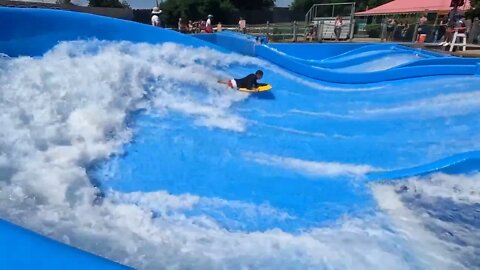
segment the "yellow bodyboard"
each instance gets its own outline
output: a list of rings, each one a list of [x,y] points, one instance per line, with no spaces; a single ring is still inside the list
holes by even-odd
[[[260,86],[259,84],[258,90],[259,91],[245,88],[241,88],[237,89],[240,91],[247,92],[263,92],[268,91],[272,89],[272,86],[269,84],[261,84]]]

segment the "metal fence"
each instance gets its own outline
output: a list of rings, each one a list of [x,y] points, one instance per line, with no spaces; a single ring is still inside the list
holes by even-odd
[[[295,21],[288,23],[270,23],[268,22],[264,24],[249,25],[243,33],[255,36],[266,36],[270,41],[277,42],[285,41],[288,42],[301,42],[305,41],[320,42],[324,40],[331,40],[335,39],[333,24],[332,24],[327,21],[320,21],[308,24],[304,22],[299,22]],[[353,27],[350,26],[350,22],[348,22],[342,27],[342,31],[340,35],[341,40],[351,39],[353,36]],[[231,31],[242,32],[237,25],[223,25],[221,30],[227,30]]]
[[[271,23],[267,22],[263,24],[248,25],[245,31],[241,31],[238,26],[234,25],[223,25],[222,30],[236,31],[255,36],[266,36],[271,41],[289,41],[294,42],[303,40],[305,36],[305,32],[308,27],[304,22],[299,22],[295,21],[288,23]]]
[[[383,42],[387,41],[400,42],[414,42],[437,43],[443,42],[449,34],[446,25],[439,22],[437,23],[428,23],[424,25],[419,25],[414,18],[404,18],[398,20],[393,26],[388,24],[386,18],[378,23],[367,24],[366,19],[357,19],[355,28],[354,37],[357,38],[376,38]],[[467,43],[474,44],[478,44],[480,41],[480,22],[476,20],[472,22],[468,20],[464,23],[466,24]]]
[[[445,41],[449,34],[446,25],[431,24],[419,25],[418,23],[412,24],[400,24],[393,27],[388,27],[389,24],[383,23],[378,26],[380,30],[380,35],[379,37],[381,41],[406,42],[414,42],[437,43]],[[478,21],[471,25],[467,25],[466,31],[468,43],[474,43],[478,44],[480,37],[480,26]]]

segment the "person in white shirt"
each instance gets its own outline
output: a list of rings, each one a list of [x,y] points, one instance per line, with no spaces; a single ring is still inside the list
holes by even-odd
[[[206,20],[205,32],[208,33],[213,33],[213,30],[211,18],[213,18],[213,15],[209,14],[208,17],[207,22]]]
[[[160,17],[159,17],[162,12],[158,7],[154,7],[152,11],[152,15],[151,20],[152,26],[157,27],[161,27],[161,24]]]

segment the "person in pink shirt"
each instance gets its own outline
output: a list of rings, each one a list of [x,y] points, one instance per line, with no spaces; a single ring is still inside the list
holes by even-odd
[[[334,25],[334,32],[336,39],[336,41],[339,41],[341,33],[341,32],[343,25],[343,20],[341,16],[337,16]]]
[[[238,25],[239,23],[239,27],[240,33],[241,31],[244,35],[246,32],[246,20],[245,20],[241,17],[240,17],[239,21]]]

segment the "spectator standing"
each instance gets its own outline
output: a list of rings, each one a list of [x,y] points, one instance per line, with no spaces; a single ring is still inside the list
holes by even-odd
[[[194,33],[194,28],[193,24],[191,20],[189,20],[188,25],[188,32],[190,33]]]
[[[222,23],[220,22],[218,22],[216,29],[217,32],[221,32],[222,30]]]
[[[213,33],[212,21],[213,15],[209,14],[207,18],[207,20],[205,26],[205,32],[208,33]]]
[[[177,28],[180,33],[182,30],[182,18],[179,18],[178,23],[178,24]]]
[[[204,20],[200,20],[199,25],[199,32],[202,33],[206,33],[206,22]]]
[[[407,37],[408,31],[410,27],[409,23],[407,22],[409,21],[404,21],[403,27],[401,31],[401,35],[402,41],[406,41],[405,40]]]
[[[341,16],[337,16],[334,25],[334,32],[336,39],[336,41],[339,41],[341,33],[341,32],[343,25],[343,20]]]
[[[466,31],[467,37],[469,36],[470,32],[472,29],[473,24],[473,20],[471,19],[467,19],[464,17],[463,16],[464,23],[466,27]]]
[[[240,32],[243,32],[241,33],[246,34],[246,20],[241,17],[240,18],[238,24],[239,24],[239,28]]]
[[[311,42],[316,38],[317,34],[317,29],[316,25],[310,25],[306,30],[305,40]]]
[[[443,45],[445,41],[445,35],[447,28],[448,18],[446,15],[441,21],[439,27],[437,31],[437,38],[436,42],[441,41],[440,45]]]
[[[423,35],[427,35],[428,31],[427,26],[428,19],[426,15],[427,14],[422,14],[422,15],[418,21],[418,25],[419,25],[417,32],[417,39],[415,40],[419,40],[420,35],[425,34]]]
[[[184,20],[181,18],[179,18],[178,27],[178,31],[185,34],[188,33],[188,26],[186,22],[186,20]]]
[[[151,20],[152,26],[157,27],[161,27],[161,23],[160,16],[162,13],[162,9],[161,11],[158,7],[154,7],[152,10],[152,15]]]
[[[397,23],[395,19],[389,19],[387,22],[387,32],[386,41],[393,41],[394,32]]]
[[[455,33],[457,25],[457,21],[460,19],[460,15],[458,11],[457,6],[454,6],[452,10],[448,13],[448,17],[447,28],[445,36],[445,41],[440,44],[445,47],[450,45],[451,40],[452,41],[454,33]]]

